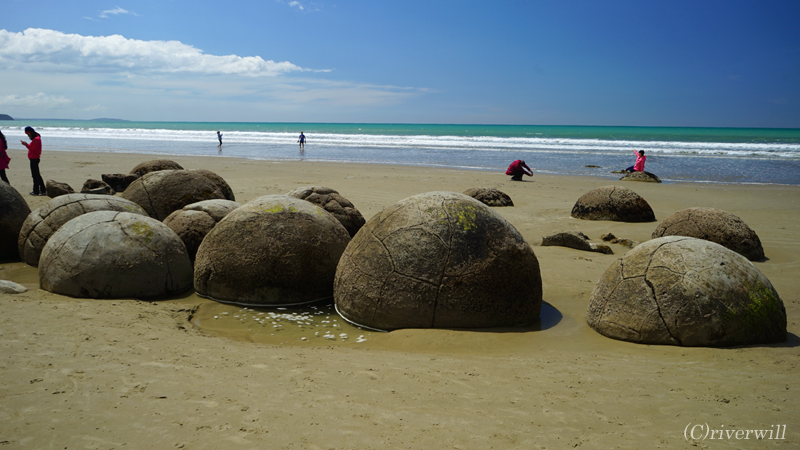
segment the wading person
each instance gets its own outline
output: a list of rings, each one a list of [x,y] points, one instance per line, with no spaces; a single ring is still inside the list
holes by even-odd
[[[304,146],[306,139],[306,138],[303,133],[302,131],[298,139],[299,147],[301,151],[304,150]]]
[[[41,136],[31,127],[29,126],[24,130],[31,142],[20,141],[28,150],[28,158],[30,162],[30,168],[33,181],[33,190],[29,195],[46,195],[46,188],[43,180],[40,174],[39,166],[42,150]]]
[[[532,176],[532,170],[526,165],[525,161],[521,160],[517,160],[512,162],[506,171],[506,175],[512,175],[511,181],[522,181],[522,175]]]

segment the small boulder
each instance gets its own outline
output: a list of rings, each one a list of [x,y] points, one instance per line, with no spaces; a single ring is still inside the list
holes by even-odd
[[[11,281],[5,280],[0,280],[0,293],[5,294],[18,294],[26,292],[27,288],[17,283]]]
[[[42,251],[39,268],[39,281],[42,289],[58,294],[82,298],[122,298],[153,299],[182,292],[192,286],[192,266],[183,243],[171,229],[155,219],[139,214],[111,211],[95,211],[80,216],[68,222],[52,235]]]
[[[46,185],[46,190],[47,196],[51,198],[55,198],[62,195],[70,194],[74,193],[73,188],[66,183],[58,182],[51,180],[47,180]]]
[[[662,183],[662,181],[655,175],[649,172],[639,171],[635,171],[627,173],[622,177],[621,176],[620,181],[632,181],[645,182]]]
[[[633,248],[640,243],[639,242],[624,238],[618,238],[612,233],[608,233],[601,236],[601,238],[603,241],[625,246],[629,248]]]
[[[295,189],[287,193],[288,196],[305,200],[317,205],[321,207],[333,215],[345,228],[352,238],[364,224],[365,220],[359,211],[351,202],[342,196],[335,190],[327,187],[317,186],[309,186]]]
[[[186,248],[191,260],[194,261],[198,249],[202,241],[212,228],[229,213],[242,205],[229,200],[206,200],[188,205],[179,210],[173,212],[164,219],[163,223],[171,228],[180,237]]]
[[[576,202],[571,212],[572,217],[585,220],[606,220],[626,222],[651,222],[656,220],[653,210],[646,201],[632,190],[617,186],[604,186],[585,193]]]
[[[5,260],[17,260],[19,256],[17,241],[22,226],[31,211],[27,202],[15,188],[8,184],[0,181],[0,261]]]
[[[787,319],[784,305],[771,283],[753,264],[741,255],[713,242],[689,237],[670,236],[655,239],[642,243],[611,265],[595,286],[588,306],[587,319],[589,325],[597,332],[611,338],[646,344],[716,347],[784,342],[787,338]]]
[[[463,193],[489,206],[497,207],[514,206],[513,202],[509,196],[503,192],[495,188],[471,188]]]
[[[743,221],[737,216],[728,212],[714,208],[704,207],[696,207],[678,211],[667,217],[656,229],[652,234],[652,238],[667,236],[685,236],[703,239],[719,244],[744,256],[752,261],[759,261],[765,258],[763,247],[757,234]]]
[[[608,246],[600,244],[593,244],[589,242],[589,239],[586,235],[579,231],[567,231],[554,234],[554,235],[543,237],[541,246],[561,246],[586,251],[598,252],[608,254],[613,254],[613,252]]]
[[[185,170],[162,170],[146,174],[135,181],[120,196],[139,204],[150,216],[162,221],[172,212],[180,209],[189,204],[205,200],[218,199],[224,199],[224,196],[217,186],[201,174]]]
[[[82,185],[81,193],[87,194],[108,195],[113,195],[117,192],[108,184],[105,181],[93,179],[89,179]]]
[[[209,170],[203,169],[191,169],[190,172],[194,172],[200,174],[208,179],[218,187],[226,199],[230,201],[235,201],[235,196],[231,188],[228,184],[222,177],[215,173]]]
[[[131,183],[136,180],[139,176],[132,174],[103,174],[101,176],[102,180],[108,184],[114,191],[119,192],[124,192]]]
[[[155,160],[151,160],[143,162],[137,165],[130,173],[140,177],[148,173],[163,170],[183,170],[183,167],[174,161],[163,159],[159,159]]]
[[[97,211],[110,211],[127,212],[147,216],[146,212],[138,205],[122,198],[104,195],[76,193],[60,196],[50,201],[27,216],[19,233],[18,244],[18,251],[23,261],[32,266],[38,266],[41,253],[48,240],[62,226],[71,220],[85,213]]]

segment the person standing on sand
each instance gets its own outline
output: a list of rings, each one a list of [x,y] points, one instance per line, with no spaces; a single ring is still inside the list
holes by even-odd
[[[30,168],[33,181],[33,190],[29,195],[46,195],[46,188],[43,180],[40,174],[39,166],[42,150],[41,136],[31,127],[27,126],[24,131],[31,141],[29,144],[22,140],[20,141],[28,150],[28,157],[30,161]]]
[[[521,160],[517,160],[512,162],[506,171],[506,175],[512,175],[511,181],[522,181],[522,175],[532,176],[532,170],[526,165],[525,161]]]
[[[301,151],[304,150],[304,146],[306,138],[303,133],[302,131],[298,139],[299,146]]]
[[[10,185],[10,183],[6,175],[5,170],[9,168],[10,157],[7,155],[7,151],[8,147],[6,138],[0,130],[0,179]]]
[[[636,172],[634,171],[644,172],[644,167],[646,158],[644,150],[640,150],[637,152],[634,148],[633,152],[637,155],[637,159],[634,165],[629,167],[624,170],[627,172]]]
[[[222,143],[222,135],[220,131],[217,131],[217,135],[219,142],[218,147],[221,147]]]

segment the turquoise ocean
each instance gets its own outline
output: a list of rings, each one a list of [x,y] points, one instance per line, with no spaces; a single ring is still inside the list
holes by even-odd
[[[800,184],[800,129],[640,127],[501,125],[407,124],[271,123],[149,122],[102,120],[88,121],[23,119],[0,124],[10,146],[24,138],[23,126],[31,125],[42,135],[45,159],[47,151],[151,154],[155,157],[192,156],[236,157],[257,160],[299,160],[351,163],[416,165],[503,172],[511,161],[522,158],[537,173],[596,176],[615,179],[620,176],[609,172],[631,166],[635,160],[634,150],[644,150],[647,156],[646,171],[656,174],[663,180],[708,183]],[[305,152],[298,151],[297,137],[302,130],[307,137]],[[223,132],[223,145],[218,149],[216,131]]]

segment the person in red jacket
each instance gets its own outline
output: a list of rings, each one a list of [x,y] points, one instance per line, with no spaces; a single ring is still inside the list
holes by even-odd
[[[522,181],[522,175],[532,176],[532,170],[526,165],[525,161],[521,160],[517,160],[512,162],[506,171],[506,175],[512,175],[511,181]]]
[[[39,166],[42,150],[41,136],[31,127],[29,126],[25,128],[25,132],[31,141],[29,144],[24,141],[20,141],[28,150],[28,157],[30,161],[30,168],[33,181],[33,190],[29,195],[46,195],[46,188],[39,171]]]

